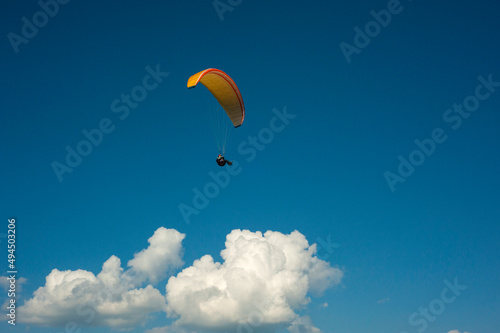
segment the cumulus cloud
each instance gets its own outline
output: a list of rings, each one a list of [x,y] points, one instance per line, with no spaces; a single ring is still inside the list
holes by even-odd
[[[103,264],[101,272],[97,276],[87,270],[63,271],[54,268],[46,278],[45,286],[38,288],[31,299],[18,309],[20,321],[45,326],[83,325],[88,326],[106,326],[123,329],[130,328],[145,322],[150,314],[159,311],[166,311],[165,297],[151,285],[140,287],[146,281],[155,282],[164,277],[167,271],[182,265],[181,254],[181,243],[185,236],[174,230],[160,227],[149,240],[149,247],[135,255],[134,259],[130,260],[128,264],[130,268],[124,272],[119,258],[113,255]]]
[[[166,287],[167,311],[169,316],[178,318],[173,326],[194,329],[219,331],[236,329],[242,332],[250,330],[254,332],[269,332],[289,326],[293,329],[300,327],[308,327],[308,332],[319,332],[304,318],[300,318],[295,311],[301,309],[310,302],[309,294],[320,295],[328,288],[340,283],[343,272],[316,257],[316,245],[309,245],[304,235],[296,231],[286,235],[279,232],[267,231],[264,235],[260,232],[251,232],[247,230],[233,230],[226,238],[225,248],[221,253],[224,263],[215,262],[210,255],[206,255],[195,261],[191,267],[186,268],[176,276],[169,279]]]
[[[121,330],[130,329],[146,323],[153,313],[164,312],[175,320],[171,325],[148,329],[146,333],[187,333],[236,331],[241,332],[275,332],[280,329],[287,329],[293,333],[319,333],[308,316],[302,317],[297,314],[310,302],[310,296],[320,295],[327,289],[340,283],[343,272],[316,257],[316,244],[309,245],[305,237],[297,231],[287,235],[271,231],[265,233],[235,230],[226,236],[225,248],[221,253],[223,263],[215,262],[210,255],[203,256],[168,281],[165,296],[152,285],[162,280],[171,272],[182,265],[182,242],[185,236],[175,230],[160,227],[150,239],[148,247],[136,253],[124,269],[119,258],[113,255],[105,262],[97,275],[87,270],[63,270],[53,269],[46,278],[45,285],[37,289],[31,298],[18,308],[18,317],[21,322],[42,326],[68,327],[72,330],[86,326],[103,326]]]
[[[461,333],[457,330],[452,330],[447,333]],[[465,333],[470,333],[468,332],[462,332]]]
[[[134,255],[134,258],[128,262],[128,266],[131,267],[130,273],[132,273],[139,283],[148,280],[153,284],[163,279],[174,269],[181,267],[184,263],[182,259],[182,241],[186,236],[173,229],[159,228],[148,241],[150,243],[149,247]]]

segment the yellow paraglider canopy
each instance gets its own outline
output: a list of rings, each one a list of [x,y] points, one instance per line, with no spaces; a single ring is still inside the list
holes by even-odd
[[[188,79],[187,88],[193,88],[200,82],[212,93],[229,117],[234,127],[240,127],[244,120],[245,114],[243,99],[240,92],[234,81],[225,73],[220,70],[211,68],[202,71],[192,76]]]

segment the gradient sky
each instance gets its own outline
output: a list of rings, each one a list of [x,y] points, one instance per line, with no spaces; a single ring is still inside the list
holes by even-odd
[[[18,305],[30,299],[53,269],[99,273],[104,262],[113,255],[121,259],[123,269],[160,226],[185,234],[183,264],[173,275],[208,253],[220,262],[226,236],[234,229],[289,234],[296,230],[318,246],[318,256],[343,272],[342,281],[296,313],[309,316],[315,327],[326,333],[357,333],[418,332],[424,324],[411,325],[409,317],[439,300],[447,282],[467,286],[422,332],[494,333],[500,331],[500,256],[500,176],[500,131],[499,1],[316,1],[219,1],[232,9],[219,14],[212,1],[72,1],[60,5],[57,13],[21,44],[12,42],[12,33],[21,36],[24,23],[42,9],[36,2],[12,1],[1,5],[2,98],[0,102],[1,165],[1,211],[0,247],[4,256],[2,272],[7,272],[6,236],[8,217],[17,219],[17,268],[24,281]],[[178,207],[182,204],[193,206],[194,191],[213,181],[208,173],[224,171],[214,163],[217,152],[204,112],[216,102],[203,87],[187,90],[187,77],[209,67],[222,69],[237,82],[246,104],[245,124],[232,132],[226,156],[238,162],[240,172],[187,224]],[[82,131],[96,128],[108,118],[113,130],[61,180],[53,170],[53,162],[65,163],[67,145],[75,149],[84,137]],[[157,86],[127,114],[113,112],[112,103],[143,83],[144,76],[157,68],[163,73]],[[295,117],[251,158],[237,147],[269,129],[272,118],[284,110]],[[2,321],[2,331],[59,332],[65,330],[18,321],[15,328]],[[157,313],[130,332],[139,332],[173,323],[164,313]],[[370,23],[381,10],[394,12],[382,25]],[[82,332],[109,332],[111,327],[82,327]],[[416,140],[427,143],[427,155],[417,152]],[[165,296],[166,277],[154,286]],[[348,44],[357,51],[346,57],[341,46]],[[411,158],[419,165],[409,170],[402,166]],[[391,185],[386,172],[400,178]],[[367,26],[372,37],[358,36]],[[441,142],[429,144],[434,132]],[[2,303],[8,298],[5,290],[0,297]]]

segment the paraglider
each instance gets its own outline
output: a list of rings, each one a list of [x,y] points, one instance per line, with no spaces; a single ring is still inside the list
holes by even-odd
[[[241,126],[245,117],[245,109],[242,97],[239,89],[231,77],[221,70],[209,68],[191,76],[188,80],[187,85],[188,88],[193,88],[200,82],[207,88],[216,99],[224,111],[227,116],[222,117],[217,113],[211,117],[212,126],[219,150],[219,155],[216,160],[218,165],[223,166],[226,164],[230,165],[233,163],[224,159],[225,149],[229,134],[229,126],[224,124],[226,119],[230,120],[234,128]]]
[[[223,165],[228,164],[230,167],[232,164],[232,162],[231,161],[227,161],[221,154],[219,154],[216,160],[217,164],[220,166],[225,166]]]

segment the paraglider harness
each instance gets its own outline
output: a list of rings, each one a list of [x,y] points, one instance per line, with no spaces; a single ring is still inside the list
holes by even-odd
[[[223,155],[219,154],[216,160],[217,164],[222,167],[223,166],[227,163],[230,167],[232,164],[232,162],[230,161],[225,160],[225,159]]]

